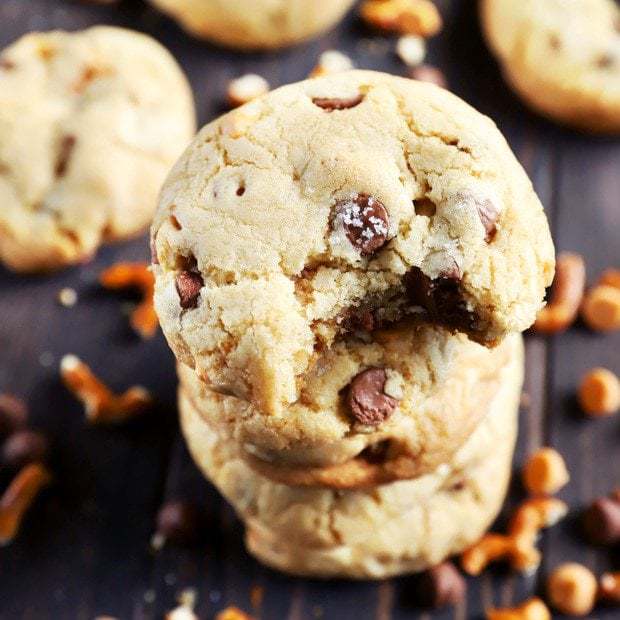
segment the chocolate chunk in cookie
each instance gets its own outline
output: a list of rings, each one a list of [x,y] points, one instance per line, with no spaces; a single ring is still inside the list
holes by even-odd
[[[347,400],[351,413],[357,421],[365,425],[375,426],[383,422],[391,415],[397,404],[397,400],[388,395],[384,391],[387,375],[384,368],[370,368],[360,373],[353,378],[349,387]]]
[[[313,103],[317,106],[329,112],[336,110],[343,110],[355,107],[361,103],[364,97],[361,94],[354,97],[348,98],[313,98]]]
[[[363,256],[368,256],[373,254],[386,243],[389,227],[389,217],[386,209],[380,201],[368,194],[358,193],[347,199],[341,200],[336,203],[333,228],[342,227],[348,239],[353,246],[358,249]]]
[[[197,307],[201,289],[204,284],[201,274],[195,271],[182,271],[176,275],[176,287],[180,302],[181,309],[191,309]]]

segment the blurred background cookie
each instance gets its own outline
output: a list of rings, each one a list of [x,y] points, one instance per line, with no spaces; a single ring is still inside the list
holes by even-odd
[[[612,0],[481,0],[480,11],[483,30],[489,45],[501,64],[506,79],[531,107],[554,120],[588,131],[606,133],[620,133],[620,6]]]
[[[195,130],[193,96],[182,71],[169,53],[155,40],[143,34],[119,28],[97,27],[80,32],[30,33],[0,53],[0,259],[15,271],[47,271],[88,260],[102,243],[133,236],[148,226],[156,204],[158,191],[171,165],[189,142]]]
[[[155,5],[175,18],[187,31],[196,36],[223,45],[240,49],[272,49],[294,44],[316,36],[334,26],[353,4],[355,0],[149,0]]]

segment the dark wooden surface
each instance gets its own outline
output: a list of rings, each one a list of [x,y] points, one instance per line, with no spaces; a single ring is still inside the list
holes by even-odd
[[[0,618],[90,619],[105,613],[120,618],[159,618],[175,604],[175,596],[187,586],[198,590],[198,616],[208,620],[222,607],[233,603],[265,620],[432,618],[417,608],[411,596],[413,577],[377,583],[321,582],[288,578],[261,567],[243,551],[241,527],[230,510],[194,469],[180,438],[175,417],[175,379],[172,357],[161,336],[150,342],[141,341],[130,332],[123,311],[124,298],[100,291],[95,280],[100,269],[118,260],[147,258],[145,238],[133,242],[103,249],[93,263],[46,278],[24,278],[0,270],[0,390],[21,394],[31,405],[33,424],[51,437],[55,484],[43,495],[29,515],[18,540],[0,551]],[[473,0],[446,1],[440,2],[447,28],[430,44],[430,61],[445,69],[453,90],[497,122],[530,175],[548,212],[558,249],[576,250],[586,255],[590,279],[608,265],[620,265],[620,141],[586,137],[556,127],[528,112],[507,89],[480,39]],[[573,477],[561,496],[571,504],[571,517],[542,537],[544,563],[538,574],[530,579],[496,571],[470,581],[468,603],[433,618],[479,618],[487,605],[509,605],[539,591],[546,572],[562,560],[577,560],[599,571],[620,565],[611,551],[591,548],[581,540],[577,523],[582,505],[620,482],[620,420],[585,421],[577,410],[573,391],[582,372],[595,365],[604,365],[620,373],[620,335],[600,337],[578,327],[558,338],[528,337],[526,389],[533,404],[523,413],[515,468],[537,445],[554,444],[566,457]],[[251,70],[266,76],[274,86],[305,78],[322,49],[337,48],[350,54],[358,66],[404,74],[404,69],[391,52],[392,40],[373,37],[352,14],[337,30],[315,42],[277,54],[244,55],[221,50],[189,38],[170,21],[139,1],[126,1],[115,7],[100,7],[67,0],[1,0],[0,5],[0,48],[31,29],[80,28],[99,23],[123,25],[147,32],[163,42],[182,63],[194,86],[201,123],[220,113],[227,79]],[[60,386],[57,367],[62,354],[70,352],[80,355],[113,387],[142,383],[154,391],[159,405],[153,413],[131,426],[109,430],[86,426],[80,405]],[[154,556],[148,545],[157,508],[166,498],[188,497],[204,504],[210,519],[204,542],[190,550],[169,548]],[[65,285],[79,292],[79,304],[69,310],[56,304],[56,292]],[[249,593],[254,585],[264,588],[263,604],[252,610]],[[618,612],[597,610],[591,618],[618,618]],[[521,497],[517,484],[503,514]]]

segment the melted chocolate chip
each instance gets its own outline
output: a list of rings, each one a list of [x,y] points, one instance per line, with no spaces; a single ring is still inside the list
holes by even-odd
[[[341,322],[341,327],[347,332],[355,332],[364,331],[369,332],[374,330],[377,326],[377,322],[373,311],[369,309],[357,308],[351,308]]]
[[[412,268],[405,278],[407,293],[413,304],[420,306],[425,309],[434,321],[449,328],[461,331],[474,332],[478,330],[478,319],[475,313],[468,310],[461,294],[459,285],[460,279],[445,276],[432,280],[418,268]]]
[[[389,217],[387,211],[381,202],[368,194],[354,194],[351,198],[338,201],[336,204],[333,224],[334,228],[341,226],[344,230],[351,244],[360,251],[363,256],[371,255],[385,244],[389,228]]]
[[[357,421],[365,425],[375,426],[380,424],[391,415],[397,404],[397,400],[385,393],[384,388],[388,377],[384,368],[370,368],[356,375],[350,383],[347,400],[351,413]]]
[[[387,459],[390,448],[390,439],[386,439],[366,447],[357,457],[371,464],[383,464]]]
[[[201,289],[204,284],[201,274],[194,271],[182,271],[176,275],[176,287],[180,302],[181,309],[192,309],[197,307]]]
[[[340,98],[322,98],[318,97],[312,99],[313,103],[319,107],[329,112],[336,110],[341,110],[353,108],[361,103],[363,99],[363,95],[360,94],[354,97],[346,99]]]
[[[0,69],[5,70],[7,71],[12,70],[16,67],[15,63],[7,58],[0,58]]]
[[[182,226],[177,217],[173,214],[172,213],[169,217],[170,224],[177,230],[177,231],[182,230]]]
[[[77,140],[75,136],[67,135],[62,138],[54,172],[56,177],[60,178],[66,174],[71,156]]]

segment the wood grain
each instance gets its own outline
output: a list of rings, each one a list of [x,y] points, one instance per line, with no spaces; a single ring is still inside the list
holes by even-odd
[[[45,278],[22,278],[0,271],[0,388],[25,396],[31,405],[33,425],[44,430],[52,440],[55,483],[32,510],[16,543],[0,551],[0,618],[91,619],[100,614],[139,619],[161,618],[185,587],[197,590],[199,617],[208,619],[224,606],[235,603],[263,620],[462,619],[481,617],[485,606],[517,603],[541,587],[545,572],[565,559],[584,562],[599,571],[618,564],[617,556],[587,546],[579,536],[578,515],[583,504],[620,482],[620,426],[617,418],[591,423],[581,418],[574,400],[574,388],[583,371],[596,364],[620,371],[620,336],[597,337],[579,327],[558,338],[528,337],[526,390],[532,403],[523,411],[515,467],[540,444],[556,445],[566,457],[573,477],[561,495],[572,507],[571,518],[543,536],[544,564],[541,573],[527,579],[496,570],[469,582],[469,599],[456,609],[432,614],[417,609],[412,594],[415,578],[407,577],[378,583],[324,582],[288,578],[259,565],[243,551],[242,528],[231,511],[195,469],[180,438],[175,417],[175,380],[172,356],[161,337],[144,343],[131,334],[122,311],[124,298],[100,291],[95,281],[99,271],[117,260],[148,258],[145,239],[103,249],[92,264]],[[528,112],[506,87],[480,39],[474,1],[439,1],[447,27],[430,45],[430,61],[445,69],[453,90],[497,122],[531,177],[547,209],[558,248],[585,254],[591,280],[607,265],[620,265],[620,145],[617,141],[588,138],[554,126]],[[391,52],[392,40],[373,37],[353,15],[320,40],[277,54],[237,55],[194,40],[143,2],[127,0],[112,8],[65,0],[4,0],[0,5],[0,48],[31,29],[80,28],[99,23],[118,24],[147,32],[163,42],[180,61],[193,84],[201,123],[220,114],[228,79],[251,70],[265,76],[273,86],[305,78],[322,50],[335,47],[351,55],[359,67],[406,73]],[[159,408],[137,424],[114,430],[87,427],[80,407],[58,383],[57,363],[67,351],[80,355],[115,388],[141,382],[155,392]],[[167,548],[155,556],[148,550],[155,514],[164,498],[188,497],[204,505],[210,517],[203,543],[190,550]],[[54,301],[58,289],[72,285],[80,293],[77,307],[64,309]],[[250,592],[255,585],[265,589],[260,607],[252,610]],[[522,493],[516,483],[498,526]],[[592,618],[614,618],[612,611],[597,611]]]

